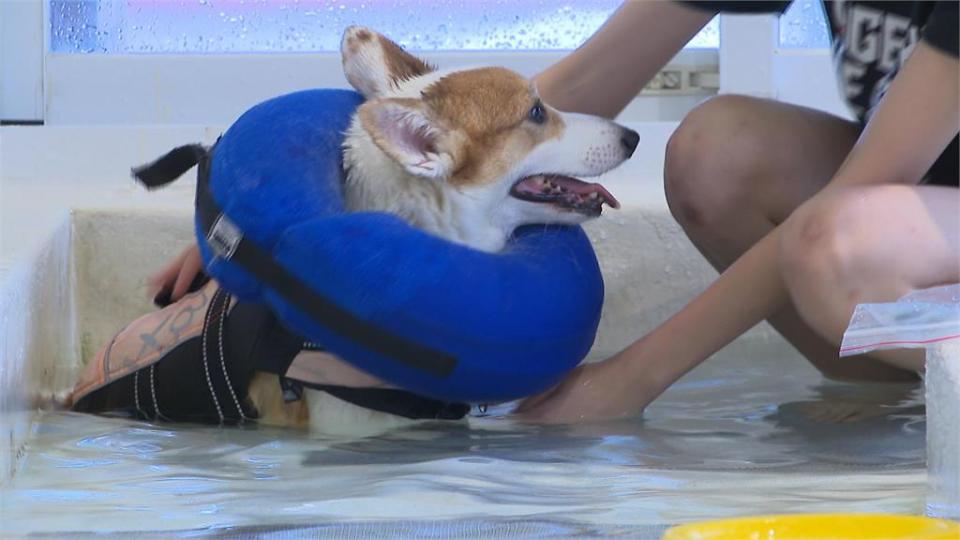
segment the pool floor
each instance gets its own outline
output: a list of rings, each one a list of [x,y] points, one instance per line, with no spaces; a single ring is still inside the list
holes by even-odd
[[[10,486],[0,492],[0,537],[78,537],[107,534],[122,537],[160,538],[165,536],[336,538],[563,538],[604,537],[657,538],[669,525],[704,519],[764,513],[801,512],[877,512],[922,513],[924,505],[925,426],[921,391],[906,385],[850,385],[826,382],[792,355],[767,361],[721,355],[693,372],[649,408],[643,420],[565,427],[519,426],[503,416],[504,408],[462,423],[428,423],[370,438],[311,437],[302,432],[255,427],[228,428],[143,422],[48,411],[39,418],[22,467]]]

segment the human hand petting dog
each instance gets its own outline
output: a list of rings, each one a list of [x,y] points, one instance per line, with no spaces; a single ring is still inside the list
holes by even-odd
[[[634,369],[621,353],[605,361],[581,365],[563,379],[561,383],[549,390],[524,400],[514,412],[521,421],[536,423],[573,423],[626,418],[640,415],[646,406],[664,390],[653,380],[645,377],[633,377],[628,374]]]
[[[162,296],[165,304],[178,301],[189,291],[191,286],[204,267],[198,246],[195,241],[162,270],[155,274],[147,280],[148,288],[148,294],[156,300]]]

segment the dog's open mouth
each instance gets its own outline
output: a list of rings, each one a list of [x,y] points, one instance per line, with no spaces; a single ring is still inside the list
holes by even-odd
[[[600,184],[586,182],[567,176],[551,174],[539,174],[526,177],[517,182],[511,189],[510,194],[515,198],[527,201],[541,203],[548,203],[561,208],[567,209],[590,216],[596,216],[601,214],[604,202],[612,208],[619,208],[621,203]]]

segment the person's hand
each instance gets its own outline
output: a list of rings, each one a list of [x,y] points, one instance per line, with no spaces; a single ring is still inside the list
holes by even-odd
[[[155,302],[159,304],[176,302],[187,293],[200,275],[203,265],[198,245],[194,243],[187,248],[175,259],[162,270],[148,279],[149,294],[155,298]]]
[[[622,354],[602,362],[581,365],[566,377],[561,383],[550,390],[524,400],[514,412],[523,421],[542,423],[570,423],[614,419],[639,415],[648,404],[663,391],[648,382],[631,377],[630,368]]]

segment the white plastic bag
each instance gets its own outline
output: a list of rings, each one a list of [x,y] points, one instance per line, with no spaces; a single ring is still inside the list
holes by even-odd
[[[960,340],[960,283],[917,291],[907,295],[896,302],[888,303],[861,304],[857,306],[841,342],[840,357],[866,353],[875,350],[901,348],[927,348],[937,344],[953,340]]]
[[[924,378],[927,420],[927,459],[928,483],[926,513],[933,516],[960,519],[960,283],[914,292],[893,303],[857,305],[841,345],[841,356],[860,354],[875,350],[899,348],[926,348],[926,373]]]

